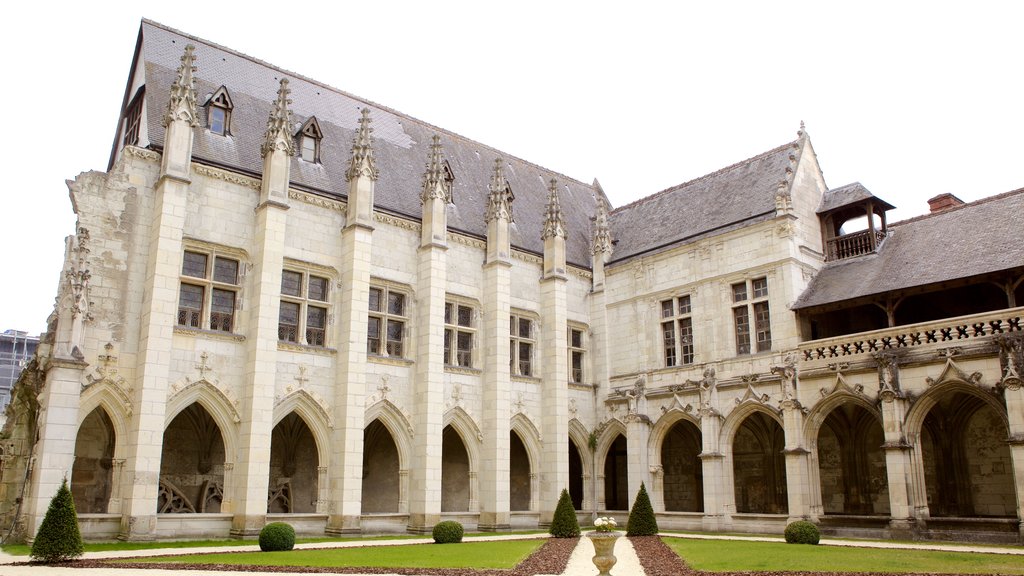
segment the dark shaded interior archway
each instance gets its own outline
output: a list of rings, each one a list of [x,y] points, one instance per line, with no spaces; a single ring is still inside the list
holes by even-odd
[[[397,447],[389,430],[378,420],[374,420],[364,429],[363,470],[361,511],[366,514],[379,513],[399,513],[400,487],[400,462]]]
[[[703,469],[700,457],[702,443],[701,432],[692,422],[681,420],[672,426],[663,440],[661,451],[661,460],[663,472],[664,502],[666,511],[693,512],[703,512]]]
[[[529,457],[521,438],[517,432],[513,431],[510,434],[510,511],[526,511],[530,509],[531,495],[531,471]]]
[[[293,412],[284,417],[273,429],[271,439],[271,454],[268,501],[268,513],[307,513],[316,512],[318,496],[318,474],[319,458],[316,442],[309,427],[302,418]]]
[[[469,510],[470,494],[470,470],[468,453],[462,438],[452,426],[448,425],[443,429],[442,446],[442,491],[441,512],[463,512]]]
[[[113,480],[112,467],[116,436],[111,420],[104,409],[96,407],[84,420],[78,431],[75,447],[75,456],[71,478],[71,491],[77,513],[107,513]]]
[[[782,452],[785,445],[783,429],[778,422],[761,412],[755,412],[746,418],[737,431],[733,441],[733,466],[736,509],[738,513],[756,513],[783,514],[788,512],[787,488],[784,456]]]
[[[604,472],[605,510],[629,510],[627,447],[627,443],[625,437],[619,433],[609,448],[605,459]]]
[[[157,509],[159,513],[219,512],[224,495],[224,473],[225,451],[223,438],[219,427],[204,407],[194,402],[175,417],[164,432],[159,491]]]
[[[931,517],[1016,517],[1016,498],[1011,457],[1006,441],[1007,431],[1003,418],[989,405],[973,394],[957,392],[945,396],[927,412],[920,437],[929,510]]]
[[[882,448],[884,436],[881,424],[876,416],[864,408],[855,404],[848,403],[837,407],[828,414],[819,430],[817,441],[818,461],[823,510],[825,514],[868,515],[889,515],[890,510],[885,458]]]
[[[568,489],[573,505],[576,510],[582,510],[583,506],[584,489],[583,468],[582,459],[578,449],[571,437],[568,443],[569,477],[569,485]]]

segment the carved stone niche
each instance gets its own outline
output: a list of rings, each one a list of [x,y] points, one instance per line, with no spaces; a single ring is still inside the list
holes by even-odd
[[[1018,336],[1000,335],[993,339],[999,347],[999,354],[1001,374],[999,385],[1007,390],[1020,390],[1022,383],[1021,373],[1024,368],[1024,336]]]

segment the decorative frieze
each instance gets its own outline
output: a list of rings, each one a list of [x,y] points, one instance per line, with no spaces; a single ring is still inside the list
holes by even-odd
[[[321,196],[292,189],[288,191],[289,199],[294,200],[321,208],[344,213],[346,209],[346,202],[339,200],[331,199]],[[258,181],[256,187],[258,190]]]

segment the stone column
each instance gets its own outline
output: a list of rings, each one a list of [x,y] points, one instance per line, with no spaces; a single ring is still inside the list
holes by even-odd
[[[1021,371],[1024,366],[1024,337],[1011,338],[1004,337],[997,340],[1001,348],[1000,354],[1002,377],[1000,383],[1004,391],[1009,426],[1008,433],[1008,441],[1013,469],[1013,476],[1017,502],[1017,514],[1018,520],[1024,519],[1024,388],[1022,384]],[[1024,521],[1019,526],[1019,541],[1024,543]]]
[[[415,379],[413,386],[413,425],[415,430],[410,471],[410,507],[408,530],[415,533],[427,533],[440,519],[442,492],[442,447],[444,404],[444,323],[447,269],[447,230],[446,223],[447,205],[450,193],[442,168],[440,137],[434,135],[421,195],[422,209],[422,223],[416,285],[417,327]]]
[[[136,372],[137,378],[133,400],[133,415],[126,443],[126,485],[122,491],[122,517],[119,538],[127,540],[150,540],[156,537],[160,468],[173,334],[177,318],[179,279],[183,254],[182,238],[190,180],[193,128],[198,125],[193,77],[193,48],[190,44],[185,50],[164,119],[166,129],[160,176],[154,192],[154,206],[149,226],[148,249]]]
[[[496,160],[489,189],[488,206],[485,218],[487,225],[487,252],[484,266],[483,325],[479,335],[483,340],[480,347],[483,352],[483,446],[480,467],[480,511],[479,526],[480,530],[507,530],[510,526],[510,424],[511,403],[510,382],[510,276],[511,272],[509,232],[510,214],[509,195],[503,173],[503,159]]]
[[[327,534],[357,533],[360,529],[363,439],[365,414],[368,305],[372,246],[374,189],[378,174],[372,148],[369,110],[364,107],[353,145],[351,163],[346,175],[349,184],[345,225],[341,232],[340,289],[335,335],[338,346],[334,403],[334,422],[329,469],[330,485]]]
[[[731,524],[731,510],[726,510],[726,504],[730,499],[726,491],[734,488],[725,482],[724,455],[720,446],[721,424],[722,418],[720,414],[715,371],[714,367],[707,367],[699,386],[701,406],[698,412],[701,419],[702,452],[699,456],[702,462],[704,504],[703,529],[709,531],[723,530]]]
[[[628,414],[625,418],[626,425],[628,485],[628,496],[627,505],[631,508],[642,483],[648,487],[648,493],[651,489],[649,455],[648,450],[651,426],[651,422],[644,411],[638,410],[634,413]],[[642,398],[643,391],[638,392]]]
[[[887,477],[890,503],[890,530],[893,537],[911,538],[916,516],[911,501],[914,483],[913,447],[908,443],[904,426],[906,416],[907,402],[900,389],[898,365],[894,357],[876,355],[875,359],[879,368],[880,402],[884,439],[883,448],[885,452]]]
[[[568,413],[567,318],[565,234],[557,192],[557,181],[550,181],[546,223],[542,235],[544,242],[544,267],[541,282],[541,318],[542,378],[542,449],[540,479],[540,525],[549,526],[561,491],[568,488]]]
[[[255,216],[252,270],[252,288],[249,299],[250,324],[246,340],[246,382],[240,398],[240,440],[236,466],[238,470],[234,513],[231,534],[237,537],[248,537],[257,535],[266,522],[270,467],[270,455],[277,367],[277,353],[280,295],[286,231],[291,158],[294,154],[288,96],[287,80],[282,78],[261,151],[264,160],[260,199]]]

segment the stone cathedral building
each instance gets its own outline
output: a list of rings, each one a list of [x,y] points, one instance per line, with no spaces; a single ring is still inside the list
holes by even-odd
[[[965,204],[948,194],[933,198],[931,213],[896,224],[886,221],[891,205],[859,184],[828,188],[807,132],[765,153],[614,209],[597,182],[587,184],[215,44],[143,20],[106,173],[87,171],[68,183],[78,227],[69,238],[55,309],[38,351],[16,387],[1,447],[0,518],[6,531],[31,537],[63,477],[69,479],[85,534],[97,538],[151,539],[255,534],[268,520],[285,520],[309,534],[428,530],[441,519],[456,519],[472,529],[501,530],[545,526],[564,487],[582,515],[623,515],[645,482],[663,529],[779,532],[788,521],[806,517],[834,534],[1019,541],[1024,487],[1024,398],[1020,377],[1024,331],[1024,189]]]

